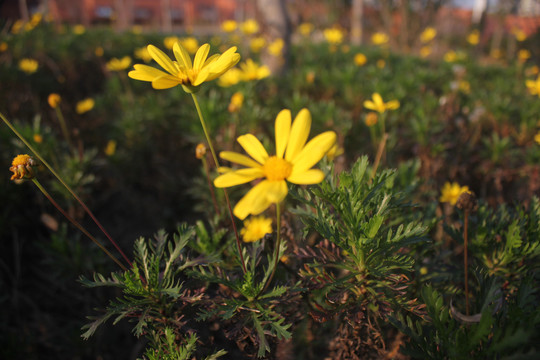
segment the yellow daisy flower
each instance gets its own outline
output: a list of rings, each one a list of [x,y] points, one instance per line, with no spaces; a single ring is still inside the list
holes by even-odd
[[[540,99],[540,76],[538,76],[536,80],[526,80],[525,84],[529,91],[531,95],[538,95]]]
[[[480,38],[480,34],[478,30],[473,30],[467,37],[467,42],[472,45],[477,45],[479,42]]]
[[[367,57],[362,53],[357,53],[354,58],[354,61],[357,66],[361,66],[365,65],[367,61]]]
[[[309,36],[313,30],[314,28],[313,24],[305,22],[306,23],[302,23],[298,26],[298,30],[302,36]]]
[[[400,105],[399,101],[395,100],[392,100],[386,103],[384,103],[380,94],[375,92],[372,96],[372,100],[366,100],[363,105],[368,109],[376,111],[381,114],[387,111],[388,110],[393,110],[398,109]]]
[[[272,220],[263,216],[253,217],[245,221],[244,222],[244,226],[240,232],[243,238],[243,242],[255,242],[263,238],[267,234],[272,233]]]
[[[452,183],[446,182],[443,187],[441,191],[441,195],[439,199],[440,202],[448,202],[452,205],[456,204],[461,194],[466,192],[470,192],[468,186],[461,186],[455,182]]]
[[[76,103],[76,111],[78,114],[82,114],[87,112],[93,109],[95,102],[92,98],[87,98]]]
[[[336,140],[336,134],[332,131],[324,132],[306,143],[311,127],[311,115],[308,109],[301,109],[291,126],[291,110],[284,109],[276,116],[275,127],[276,155],[270,157],[260,142],[253,134],[242,135],[236,140],[251,157],[236,152],[224,151],[219,154],[222,159],[246,166],[246,168],[227,172],[217,177],[214,181],[214,185],[219,188],[230,187],[247,183],[260,178],[264,179],[256,185],[238,202],[233,211],[236,216],[243,220],[249,215],[258,215],[268,208],[272,203],[280,203],[288,194],[287,181],[296,184],[318,184],[324,179],[324,173],[320,170],[311,168],[322,159],[334,144]]]
[[[265,65],[259,65],[251,59],[247,59],[245,62],[240,64],[240,69],[242,73],[242,80],[247,81],[260,80],[267,77],[271,75],[270,69]]]
[[[148,45],[147,49],[152,57],[166,72],[144,64],[138,64],[134,65],[134,69],[128,73],[128,76],[136,80],[146,81],[151,82],[154,89],[167,89],[181,84],[185,91],[190,93],[196,91],[198,87],[204,82],[214,80],[238,63],[240,59],[240,54],[236,53],[236,47],[232,47],[222,54],[218,54],[208,57],[211,45],[205,44],[198,49],[193,62],[187,51],[178,43],[174,43],[173,50],[176,61],[172,61],[166,54],[153,45]]]
[[[387,34],[381,32],[377,32],[372,35],[371,40],[374,45],[383,45],[389,42],[389,38]]]
[[[228,106],[228,111],[231,113],[238,112],[242,107],[244,100],[244,96],[242,92],[237,92],[232,95],[230,102]]]
[[[18,65],[20,70],[26,73],[27,74],[31,74],[37,71],[39,65],[37,61],[33,59],[29,58],[24,58],[20,60]]]
[[[256,20],[252,19],[248,19],[240,25],[241,30],[244,34],[248,35],[252,35],[258,32],[260,28],[258,23]]]
[[[337,45],[341,43],[343,41],[344,35],[343,31],[340,29],[335,27],[333,28],[329,28],[325,29],[323,33],[325,38],[327,42],[333,45]]]
[[[237,68],[231,68],[220,77],[219,77],[218,81],[218,85],[222,87],[229,87],[238,84],[241,80],[242,82],[242,77],[243,75],[241,70]]]
[[[424,30],[420,35],[420,41],[425,44],[426,43],[427,43],[434,39],[437,33],[437,31],[432,27],[428,27],[424,29]]]
[[[128,68],[131,64],[131,58],[128,56],[126,56],[120,59],[116,58],[112,58],[108,63],[107,61],[106,67],[109,71],[113,71],[117,72],[122,71]]]
[[[233,32],[237,29],[238,25],[236,21],[232,20],[225,20],[221,25],[222,30],[228,33],[232,33]]]

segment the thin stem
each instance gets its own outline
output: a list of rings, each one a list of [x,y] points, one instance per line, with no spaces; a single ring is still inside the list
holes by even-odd
[[[378,168],[382,155],[384,151],[386,142],[388,137],[388,133],[384,133],[380,143],[378,149],[372,171],[371,175],[370,180],[373,180],[374,177]]]
[[[468,277],[468,214],[469,210],[465,210],[464,213],[464,263],[465,285],[466,308],[466,314],[468,317],[469,313],[469,300]]]
[[[206,159],[206,155],[205,155],[200,159],[202,160],[205,173],[207,182],[211,196],[215,212],[216,212],[218,216],[221,216],[221,213],[217,204],[214,188],[212,185],[208,166]]]
[[[115,262],[125,271],[127,271],[126,267],[115,257],[95,238],[79,223],[69,215],[66,211],[61,208],[39,182],[36,178],[33,178],[32,181],[49,201],[56,207],[58,211],[72,223],[78,229],[89,238],[103,251]]]
[[[55,109],[61,128],[64,137],[71,151],[75,150],[72,143],[63,114],[58,104]]]
[[[34,148],[16,129],[4,116],[1,112],[0,117],[4,122],[15,134],[29,149],[48,169],[78,202],[99,228],[127,262],[131,268],[132,265],[131,262],[118,245],[112,238],[93,214],[90,210],[71,188],[57,173],[41,155]]]
[[[273,268],[269,278],[268,279],[264,287],[261,292],[262,294],[267,289],[273,278],[278,264],[279,258],[278,260],[280,250],[281,236],[281,218],[280,207],[279,203],[276,203],[276,220],[277,224],[276,235],[277,237],[275,245],[274,254]]]
[[[242,251],[241,243],[237,228],[235,222],[235,220],[227,190],[223,189],[230,217],[236,240],[239,255],[242,267],[244,273],[247,273],[247,269],[245,263]],[[219,168],[220,166],[219,162],[206,126],[196,95],[193,93],[191,93],[202,127],[214,161],[216,168]]]

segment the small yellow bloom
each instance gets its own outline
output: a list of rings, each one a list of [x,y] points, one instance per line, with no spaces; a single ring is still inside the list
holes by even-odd
[[[5,52],[8,48],[8,44],[5,42],[0,42],[0,52]]]
[[[424,58],[428,57],[431,53],[431,51],[432,51],[430,46],[422,46],[420,49],[420,55],[423,59]]]
[[[93,109],[95,102],[92,98],[87,98],[76,103],[76,111],[78,114],[82,114],[87,112]]]
[[[169,37],[165,37],[163,42],[165,47],[170,50],[172,50],[175,44],[179,42],[181,40],[176,36],[167,36]]]
[[[529,91],[531,95],[538,95],[539,99],[540,97],[540,76],[538,76],[536,80],[526,80],[525,84]]]
[[[146,63],[149,63],[152,59],[152,58],[146,47],[140,47],[142,48],[137,48],[134,52],[135,57],[142,60]]]
[[[48,96],[48,103],[51,108],[55,108],[60,104],[61,100],[60,94],[52,93]]]
[[[526,49],[522,49],[518,51],[518,59],[520,63],[526,62],[531,56],[531,52],[528,50]]]
[[[248,19],[240,25],[240,28],[243,33],[247,35],[252,35],[258,32],[259,32],[260,27],[256,20],[252,19]]]
[[[382,69],[386,66],[386,61],[384,59],[381,59],[377,60],[376,64],[377,68]]]
[[[275,129],[276,155],[270,156],[257,138],[251,134],[241,135],[237,140],[250,157],[236,152],[224,151],[220,153],[220,157],[225,160],[245,166],[244,168],[227,172],[217,177],[214,181],[214,185],[219,188],[230,187],[251,182],[256,179],[262,178],[236,205],[233,212],[241,221],[249,215],[258,215],[268,208],[272,203],[280,203],[288,193],[287,182],[303,185],[320,183],[324,178],[324,173],[320,170],[311,168],[320,161],[336,142],[336,134],[332,131],[328,131],[317,136],[306,143],[311,127],[311,115],[308,109],[302,109],[291,124],[292,119],[290,110],[284,109],[276,116]]]
[[[33,59],[28,58],[24,58],[20,60],[18,65],[20,70],[26,73],[27,74],[31,74],[37,71],[38,67],[39,66],[37,61]]]
[[[369,112],[366,116],[365,120],[365,124],[369,127],[376,125],[378,121],[378,117],[377,113],[373,112]]]
[[[334,28],[329,28],[325,29],[323,33],[326,40],[329,44],[334,45],[339,45],[343,40],[344,36],[344,32],[340,29],[336,27],[332,27]]]
[[[455,51],[451,50],[447,52],[446,52],[444,56],[444,60],[447,62],[451,63],[457,61],[457,55]]]
[[[540,130],[534,137],[534,141],[538,144],[540,145]]]
[[[153,45],[148,45],[147,49],[152,57],[166,72],[144,64],[135,64],[134,69],[128,73],[128,76],[136,80],[151,82],[154,89],[167,89],[181,84],[185,91],[191,93],[197,90],[202,83],[216,79],[222,75],[235,65],[240,61],[240,54],[236,53],[236,47],[232,47],[222,54],[216,54],[209,57],[210,45],[206,44],[202,45],[198,50],[193,61],[188,53],[180,43],[174,43],[173,50],[176,61],[172,61],[166,54]]]
[[[461,186],[455,182],[452,183],[446,182],[443,187],[441,191],[441,195],[439,199],[440,202],[448,202],[452,205],[456,204],[461,194],[466,192],[470,192],[468,186]]]
[[[75,25],[72,30],[73,30],[73,33],[77,35],[81,35],[85,33],[86,30],[84,26],[80,24],[76,25]]]
[[[480,34],[478,30],[473,30],[472,32],[468,34],[467,38],[467,42],[472,45],[477,45],[479,42],[480,38]]]
[[[437,33],[437,31],[432,27],[428,27],[424,29],[424,30],[420,35],[420,41],[425,44],[426,43],[427,43],[434,39]]]
[[[470,92],[470,84],[469,82],[465,80],[461,80],[460,82],[459,80],[458,86],[459,90],[466,94],[469,94]]]
[[[270,69],[265,65],[260,66],[251,59],[247,59],[245,62],[240,64],[239,66],[242,73],[242,80],[249,81],[260,80],[267,77],[271,75]]]
[[[218,80],[218,85],[222,87],[229,87],[238,84],[241,80],[242,82],[242,72],[240,69],[236,68],[231,68],[221,76]]]
[[[103,47],[97,47],[94,52],[94,54],[98,57],[102,57],[104,55],[104,51]]]
[[[362,66],[366,64],[367,62],[367,57],[362,53],[357,53],[354,57],[354,61],[357,66]]]
[[[522,29],[516,28],[512,31],[517,41],[521,42],[527,39],[527,35]]]
[[[115,140],[109,140],[104,150],[105,155],[110,156],[114,155],[116,151],[117,143]]]
[[[423,265],[420,269],[420,274],[423,275],[427,275],[428,273],[428,268],[424,266]]]
[[[313,30],[314,28],[313,24],[305,22],[303,23],[302,23],[298,26],[298,30],[302,36],[309,36]]]
[[[496,48],[497,49],[493,49],[490,53],[490,56],[495,59],[500,59],[503,55],[502,51],[501,50]]]
[[[128,56],[126,56],[121,59],[116,58],[112,58],[108,63],[107,61],[106,67],[109,71],[113,71],[117,72],[122,71],[128,68],[131,64],[131,58]]]
[[[43,14],[38,12],[33,14],[30,20],[30,22],[33,26],[37,26],[41,22],[43,18]]]
[[[268,45],[268,51],[271,55],[276,56],[281,56],[283,50],[284,44],[284,40],[280,38],[279,38],[275,40]]]
[[[395,100],[392,100],[386,103],[384,103],[380,94],[375,92],[372,96],[372,100],[368,100],[364,101],[364,106],[368,109],[376,111],[381,114],[387,111],[388,110],[393,110],[398,109],[400,105],[399,101]]]
[[[22,155],[16,155],[12,162],[12,166],[8,169],[13,172],[11,180],[22,179],[30,179],[34,178],[34,174],[33,167],[37,166],[35,160],[29,155],[26,154]]]
[[[306,82],[309,84],[313,84],[315,80],[315,72],[313,71],[308,71],[306,74]]]
[[[199,44],[197,39],[193,37],[188,37],[180,39],[180,43],[184,49],[186,49],[187,52],[192,55],[196,53],[199,47]]]
[[[266,41],[265,38],[261,37],[254,37],[250,42],[250,48],[252,52],[256,53],[260,52],[262,48],[266,45]]]
[[[199,143],[196,147],[195,151],[195,155],[197,159],[203,159],[203,158],[206,154],[207,149],[206,148],[205,144],[201,143]]]
[[[227,33],[231,33],[235,31],[237,29],[238,25],[236,21],[232,20],[225,20],[221,25],[222,30]]]
[[[33,139],[35,143],[39,144],[43,142],[43,138],[41,134],[37,134],[37,133],[33,135]]]
[[[20,20],[15,21],[12,26],[11,28],[11,32],[12,34],[16,34],[20,33],[20,31],[23,27],[24,26],[24,22],[23,21],[19,19]]]
[[[244,97],[243,93],[239,92],[237,92],[232,95],[228,108],[228,112],[233,113],[239,111],[243,105]]]
[[[247,243],[251,242],[255,242],[263,238],[267,234],[272,234],[272,220],[263,216],[259,216],[257,217],[253,217],[249,219],[244,221],[244,226],[240,232],[243,238],[243,241]]]
[[[388,35],[382,32],[377,32],[372,35],[371,40],[374,45],[383,45],[388,43],[389,42],[389,38]]]

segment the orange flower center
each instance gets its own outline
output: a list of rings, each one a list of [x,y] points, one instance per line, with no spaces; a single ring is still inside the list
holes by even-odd
[[[24,166],[28,165],[31,158],[29,155],[25,154],[23,155],[19,155],[14,158],[12,162],[12,166],[18,166],[22,165]]]
[[[280,181],[285,179],[291,175],[292,169],[292,164],[285,160],[276,156],[271,156],[265,163],[263,166],[263,173],[266,178],[271,181]]]

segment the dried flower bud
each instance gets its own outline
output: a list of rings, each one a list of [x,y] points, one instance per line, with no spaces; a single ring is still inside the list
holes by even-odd
[[[460,209],[467,211],[471,211],[473,212],[477,210],[478,206],[477,200],[475,194],[470,191],[466,191],[468,192],[463,192],[459,197],[456,206]]]
[[[22,179],[30,179],[34,178],[34,174],[33,167],[38,166],[34,159],[30,156],[26,154],[23,155],[19,155],[14,158],[12,162],[12,166],[8,169],[13,172],[11,180]]]
[[[201,159],[205,156],[206,152],[206,147],[203,143],[199,143],[196,148],[195,153],[197,159]]]

